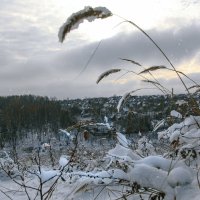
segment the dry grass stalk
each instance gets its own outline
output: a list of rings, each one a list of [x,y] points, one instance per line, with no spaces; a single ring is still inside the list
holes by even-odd
[[[63,25],[62,27],[61,25],[58,35],[60,43],[61,42],[63,42],[65,38],[66,35],[73,29],[74,29],[78,28],[79,24],[83,22],[85,20],[92,21],[99,18],[102,19],[112,16],[112,15],[111,11],[104,7],[98,7],[94,8],[87,6],[89,7],[85,7],[84,9],[72,14]]]
[[[139,74],[146,73],[151,72],[149,71],[154,71],[160,69],[166,69],[168,68],[162,65],[158,65],[160,66],[152,66],[140,72]]]
[[[111,69],[106,71],[100,75],[96,82],[97,84],[104,78],[111,74],[116,73],[122,70],[120,69]]]
[[[128,59],[120,58],[122,60],[127,61],[139,66],[143,66],[141,64],[133,60]]]
[[[166,94],[171,93],[169,90],[159,83],[159,82],[154,76],[151,72],[152,71],[148,70],[139,63],[129,59],[120,59],[123,60],[130,62],[139,66],[143,68],[144,70],[142,71],[147,71],[154,80],[155,81],[148,81],[149,79],[148,79],[140,74],[140,73],[138,74],[134,72],[133,73],[142,77],[143,79],[144,77],[147,81],[146,82],[153,83],[155,87],[165,94],[166,92]],[[123,75],[120,77],[121,78]],[[155,67],[154,65],[153,67]],[[168,69],[167,67],[166,69]],[[126,72],[125,74],[127,74]]]
[[[193,93],[195,94],[200,92],[200,88],[198,89]]]
[[[158,82],[147,79],[141,81],[152,84],[165,95],[166,94],[170,93],[171,95],[171,92],[166,88]]]
[[[195,84],[198,86],[196,87],[200,87],[200,85],[195,81],[188,76],[184,73],[180,71],[176,71],[180,74],[181,74],[191,81]],[[189,90],[189,89],[188,88],[188,90]]]
[[[150,83],[154,85],[161,85],[157,82],[153,81],[146,79],[147,80],[142,80],[143,82]]]
[[[198,85],[194,85],[188,88],[190,91],[190,89],[199,88],[200,86]]]
[[[119,112],[121,107],[125,102],[131,95],[132,92],[129,92],[125,93],[119,101],[117,107],[118,112]]]
[[[137,89],[130,92],[125,93],[119,101],[117,107],[118,112],[119,112],[121,107],[127,100],[131,95],[133,93],[142,89],[142,88],[138,89]]]
[[[143,75],[137,73],[131,70],[130,72],[129,70],[116,79],[116,81],[123,77],[124,76],[129,73],[131,73],[135,74],[135,75],[140,77],[144,79],[146,79],[142,81],[153,84],[154,86],[164,94],[171,94],[171,91],[170,91],[162,85],[159,83],[159,81],[154,78],[154,76],[150,73],[152,72],[148,72],[154,79],[156,81],[153,81],[147,78]]]
[[[156,47],[161,53],[165,58],[173,69],[174,71],[177,75],[183,85],[190,96],[191,96],[191,95],[185,83],[178,72],[175,67],[172,63],[171,61],[161,48],[159,46],[151,37],[150,35],[146,33],[143,29],[133,22],[121,17],[119,17],[125,20],[124,22],[126,23],[130,23],[132,25],[144,34]]]

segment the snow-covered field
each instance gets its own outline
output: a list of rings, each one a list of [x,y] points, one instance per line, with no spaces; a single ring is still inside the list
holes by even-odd
[[[110,146],[91,144],[87,142],[81,145],[73,146],[74,150],[69,151],[70,153],[57,158],[53,167],[37,163],[26,169],[21,168],[14,175],[10,175],[13,180],[6,176],[1,171],[0,181],[0,199],[14,199],[18,200],[25,199],[43,199],[47,199],[145,199],[186,200],[191,199],[196,200],[200,199],[200,182],[199,171],[200,167],[199,158],[200,117],[190,116],[181,122],[174,124],[166,130],[158,133],[159,141],[155,143],[140,133],[140,138],[134,144],[121,133],[116,133],[116,143],[114,147]]]

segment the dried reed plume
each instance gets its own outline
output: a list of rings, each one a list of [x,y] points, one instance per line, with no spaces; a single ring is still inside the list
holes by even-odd
[[[104,7],[98,7],[94,8],[87,6],[89,7],[85,7],[84,9],[72,14],[67,20],[60,28],[58,35],[60,43],[61,42],[63,42],[65,38],[66,35],[72,30],[78,28],[79,24],[83,22],[84,20],[88,20],[90,22],[95,20],[96,19],[100,18],[103,19],[112,16],[112,15],[111,11]]]
[[[96,82],[97,84],[104,78],[113,73],[115,73],[121,71],[121,69],[111,69],[109,70],[108,70],[101,74],[98,78]]]
[[[120,58],[122,60],[127,61],[139,66],[143,66],[141,64],[135,61],[130,59]]]
[[[146,78],[144,78],[146,79],[141,81],[152,84],[159,90],[164,94],[166,94],[170,93],[171,95],[171,92],[166,88],[158,82],[157,81],[153,81]]]
[[[164,93],[164,94],[169,92],[170,94],[171,92],[169,90],[159,83],[159,82],[151,72],[149,69],[147,69],[144,67],[139,63],[134,61],[135,60],[125,59],[120,59],[122,60],[130,62],[139,66],[143,68],[144,70],[142,71],[146,71],[144,73],[146,72],[150,74],[150,75],[153,79],[155,81],[150,82],[152,81],[147,81],[145,82],[154,83],[154,87],[155,86]],[[140,74],[143,72],[137,73],[136,73],[132,71],[131,72],[143,78],[145,78],[145,80],[150,80],[148,79],[142,75]],[[158,66],[153,66],[150,68],[154,67],[154,68]],[[127,71],[124,75],[128,73]],[[163,67],[162,64],[161,67]],[[122,74],[121,78],[123,76]],[[168,69],[167,67],[166,69]]]
[[[131,96],[131,94],[137,91],[143,89],[141,88],[139,89],[137,89],[130,92],[125,93],[119,101],[117,107],[118,112],[119,112],[122,105],[123,104],[125,103],[127,99]]]
[[[150,83],[154,85],[161,85],[157,82],[153,81],[146,79],[147,80],[142,80],[143,82]]]
[[[162,65],[159,66],[152,66],[140,72],[139,74],[146,73],[148,73],[150,71],[154,71],[160,69],[166,69],[168,68]]]
[[[119,112],[122,105],[123,104],[124,104],[127,99],[131,96],[131,92],[126,92],[128,93],[125,93],[119,101],[117,107],[118,112]]]

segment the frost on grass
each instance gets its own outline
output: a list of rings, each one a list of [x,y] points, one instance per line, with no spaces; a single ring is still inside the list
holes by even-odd
[[[117,107],[118,113],[120,111],[121,107],[131,95],[132,94],[142,89],[142,88],[138,89],[137,89],[130,92],[125,93],[119,101]]]
[[[69,137],[70,137],[71,134],[67,131],[63,129],[59,129],[59,131]]]
[[[129,157],[131,161],[132,160],[133,161],[134,160],[138,160],[142,158],[130,149],[128,148],[126,148],[124,147],[119,144],[116,144],[115,148],[112,149],[108,151],[108,156],[115,157],[120,158],[118,157],[122,158]]]
[[[172,142],[176,140],[178,140],[179,144],[193,144],[194,148],[196,146],[200,137],[200,128],[199,130],[200,124],[200,117],[198,116],[190,116],[186,118],[180,123],[175,123],[166,130],[159,132],[158,133],[158,138],[160,139],[162,138],[169,139],[170,142]]]
[[[136,149],[136,153],[137,152],[141,155],[146,156],[151,155],[155,155],[156,153],[155,154],[155,149],[150,140],[146,139],[148,138],[144,136],[142,137],[138,140],[138,146],[137,144],[138,148]]]
[[[108,121],[108,117],[106,116],[104,116],[104,121],[106,126],[110,131],[111,127]]]
[[[105,123],[108,123],[108,117],[106,116],[104,116],[104,119]]]
[[[180,140],[178,141],[181,142],[180,139],[180,134],[181,134],[180,130],[177,130],[173,132],[170,136],[169,141],[172,143],[174,141]]]
[[[122,105],[130,96],[131,92],[128,92],[124,94],[118,103],[117,108],[118,112],[119,112]]]
[[[123,146],[127,148],[128,148],[129,143],[125,136],[126,135],[124,135],[121,133],[117,132],[116,135],[117,133],[117,138],[119,143]]]
[[[59,30],[58,37],[60,42],[63,42],[66,36],[71,30],[76,29],[79,27],[79,24],[83,23],[84,20],[88,20],[90,22],[94,21],[94,20],[99,18],[102,19],[112,16],[112,15],[111,11],[104,7],[99,7],[93,8],[88,6],[84,8],[84,9],[72,14],[70,17],[68,17],[67,21],[61,26]]]
[[[165,122],[165,119],[163,119],[159,121],[154,127],[153,132],[157,131],[160,127],[164,126]]]

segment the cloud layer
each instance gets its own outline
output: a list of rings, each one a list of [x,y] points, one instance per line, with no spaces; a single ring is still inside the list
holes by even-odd
[[[63,45],[58,44],[57,33],[58,27],[51,25],[49,19],[57,23],[58,19],[50,18],[50,10],[39,17],[32,17],[38,13],[33,9],[31,16],[24,3],[20,4],[15,0],[9,0],[10,4],[9,7],[7,1],[1,1],[0,16],[0,26],[5,28],[0,30],[0,95],[25,94],[31,94],[51,96],[55,96],[59,98],[73,98],[97,96],[109,96],[115,94],[120,95],[127,91],[145,86],[136,76],[125,76],[120,80],[114,81],[119,75],[107,78],[98,85],[96,85],[96,80],[101,73],[111,68],[117,68],[130,69],[139,72],[140,68],[123,61],[118,58],[126,58],[135,60],[145,66],[158,65],[169,65],[163,56],[147,38],[140,32],[133,27],[133,31],[126,32],[122,30],[112,37],[103,40],[91,61],[83,73],[79,74],[93,53],[94,49],[98,46],[98,42],[92,42],[76,41],[72,38],[67,39]],[[168,56],[174,65],[184,72],[188,72],[197,82],[200,69],[198,66],[200,63],[200,44],[199,40],[200,30],[200,23],[195,19],[185,23],[179,23],[182,19],[173,18],[164,20],[174,22],[171,24],[179,24],[179,26],[173,26],[166,28],[155,27],[146,31],[159,45]],[[169,88],[176,86],[175,91],[183,91],[179,81],[170,74],[165,72],[162,75],[159,71],[158,78]],[[33,0],[33,7],[37,7]],[[42,4],[39,8],[42,12]],[[152,93],[149,91],[142,94]]]

